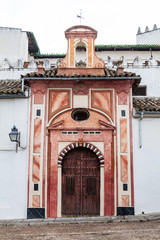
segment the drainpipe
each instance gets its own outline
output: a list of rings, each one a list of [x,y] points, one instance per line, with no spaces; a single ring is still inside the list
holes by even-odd
[[[141,116],[139,120],[139,148],[143,147],[142,146],[142,121],[144,114],[143,110],[142,112],[141,110]]]
[[[22,94],[25,95],[24,92],[24,78],[20,79],[22,80]]]

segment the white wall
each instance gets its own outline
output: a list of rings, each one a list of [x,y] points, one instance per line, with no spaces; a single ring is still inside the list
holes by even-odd
[[[28,157],[28,135],[29,105],[29,99],[0,99],[0,161],[0,219],[11,219],[26,218],[27,210],[27,193]],[[17,154],[15,151],[16,144],[10,141],[8,135],[14,124],[21,133],[21,145],[27,147],[25,150],[18,148]]]
[[[26,75],[28,73],[33,72],[37,72],[37,69],[32,69],[28,68],[24,69],[24,68],[22,69],[10,69],[12,70],[6,69],[0,69],[0,80],[19,80],[21,79],[21,75]]]
[[[12,61],[13,61],[16,59],[22,59],[26,61],[28,58],[28,40],[27,33],[22,31],[21,30],[21,29],[16,28],[12,28],[0,27],[0,58],[2,59],[6,58]]]
[[[134,65],[129,67],[125,66],[124,71],[137,73],[136,74],[141,76],[141,81],[140,85],[147,85],[147,96],[158,97],[160,97],[160,66],[158,66],[154,65],[154,60],[150,60],[150,54],[149,50],[148,52],[131,52],[127,51],[129,52],[118,52],[112,53],[114,52],[110,52],[111,60],[116,59],[116,60],[120,59],[120,56],[124,56],[126,62],[133,62],[137,54],[141,60],[142,62],[146,59],[151,61],[150,62],[150,66],[145,67],[141,65],[139,66],[134,66]],[[104,53],[100,53],[96,54],[100,57],[101,56],[103,60],[106,59],[107,59],[107,54],[109,54],[109,52],[102,52]],[[158,60],[160,60],[160,52],[153,52],[153,57]]]
[[[160,118],[144,118],[142,121],[142,148],[139,148],[139,120],[134,118],[133,119],[133,152],[134,174],[134,180],[135,202],[135,213],[138,214],[143,212],[147,213],[156,212],[160,212],[160,154]]]
[[[124,70],[135,72],[136,74],[141,76],[141,81],[140,85],[147,85],[147,96],[158,97],[160,97],[160,67],[154,67],[150,68],[138,68],[126,69]]]
[[[104,51],[100,52],[101,51],[97,52],[96,51],[96,55],[100,58],[102,58],[106,63],[108,56],[111,57],[111,60],[114,61],[120,60],[123,56],[124,57],[126,61],[130,63],[133,62],[134,59],[138,56],[139,56],[140,60],[141,58],[143,63],[145,60],[150,60],[148,59],[152,56],[151,55],[150,51]],[[160,52],[156,51],[158,52],[152,52],[152,54],[158,61],[160,58]]]
[[[37,71],[37,67],[34,61],[33,62],[33,57],[30,57],[28,53],[28,43],[29,45],[27,33],[22,31],[21,29],[15,28],[10,28],[0,27],[0,80],[20,80],[21,76],[21,75],[25,75],[29,72],[33,72]],[[27,68],[24,68],[24,62],[29,60],[30,58],[30,62]]]
[[[136,35],[136,43],[139,44],[160,44],[160,29],[156,29],[158,30],[154,30],[146,32],[145,32],[141,34]]]
[[[124,59],[126,66],[127,64],[127,63],[131,65],[132,63],[135,68],[134,64],[134,60],[138,57],[142,63],[137,67],[145,69],[144,63],[146,62],[144,61],[150,61],[152,55],[152,56],[155,61],[158,60],[160,61],[160,51],[121,51],[99,51],[95,53],[97,54],[96,55],[106,63],[106,67],[107,65],[108,59],[109,56],[111,58],[111,62],[114,61],[116,61]],[[86,52],[82,51],[77,51],[77,61],[83,60]],[[55,59],[49,59],[47,60],[51,63],[49,64],[56,64],[56,63],[58,60],[58,58],[53,58]],[[152,67],[153,67],[153,64],[150,64],[150,62],[149,63],[150,65],[145,68]],[[39,61],[39,59],[35,59],[35,61]],[[110,67],[114,64],[112,62],[111,66],[107,66],[109,67]],[[133,68],[129,67],[131,70],[132,72],[132,69]],[[46,59],[40,59],[43,61]],[[60,60],[62,60],[61,58]]]

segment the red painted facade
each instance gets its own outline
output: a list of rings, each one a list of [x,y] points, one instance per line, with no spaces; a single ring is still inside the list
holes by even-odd
[[[68,48],[67,56],[60,63],[57,72],[62,75],[61,79],[50,79],[38,77],[35,81],[33,77],[28,78],[31,89],[31,99],[30,146],[28,201],[28,208],[45,208],[45,217],[54,217],[61,216],[62,203],[61,184],[57,182],[62,178],[61,171],[61,165],[63,161],[63,156],[74,147],[85,147],[89,146],[90,151],[95,151],[100,160],[101,175],[100,211],[99,215],[110,216],[117,214],[117,207],[134,207],[134,202],[132,150],[132,140],[131,129],[132,125],[131,118],[131,90],[134,79],[119,76],[119,78],[105,78],[104,69],[105,67],[103,62],[95,56],[94,50],[94,40],[96,36],[95,30],[88,28],[81,29],[77,32],[78,27],[69,29],[66,33],[67,41],[72,42],[71,46],[75,47],[73,40],[88,44],[88,65],[84,69],[75,67],[69,64],[74,62],[74,49]],[[88,110],[90,115],[88,119],[83,121],[76,121],[71,117],[72,111],[77,108],[84,108]],[[63,76],[63,74],[73,75],[75,73],[80,75],[78,81],[72,76],[66,80]],[[34,186],[35,183],[39,184],[39,190],[35,193]],[[124,192],[123,184],[128,184],[128,190]],[[83,78],[85,74],[89,74],[87,79]],[[41,110],[40,116],[37,110]],[[90,36],[87,31],[91,31]],[[104,159],[101,162],[100,158]]]

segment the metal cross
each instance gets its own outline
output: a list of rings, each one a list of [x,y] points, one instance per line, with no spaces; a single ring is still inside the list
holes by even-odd
[[[80,14],[76,16],[78,17],[77,18],[81,19],[80,20],[80,26],[81,24],[81,20],[85,18],[83,17],[82,16],[82,9],[80,9]]]

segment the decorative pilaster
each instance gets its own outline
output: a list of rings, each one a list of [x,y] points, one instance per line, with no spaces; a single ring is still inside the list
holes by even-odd
[[[132,209],[131,188],[131,174],[133,174],[131,171],[131,156],[130,135],[130,129],[129,106],[129,92],[121,91],[117,96],[117,128],[118,154],[118,203],[117,214],[120,215],[130,214],[134,214],[134,209]],[[127,208],[130,209],[127,213]]]
[[[44,137],[44,123],[45,101],[45,94],[40,91],[38,91],[33,94],[32,101],[32,114],[31,119],[30,140],[30,155],[29,176],[29,190],[28,194],[29,194],[28,214],[28,218],[36,218],[33,213],[35,213],[35,209],[42,209],[43,189],[43,159]],[[36,212],[39,211],[40,210],[36,210]],[[40,214],[43,215],[44,218],[44,214]]]

